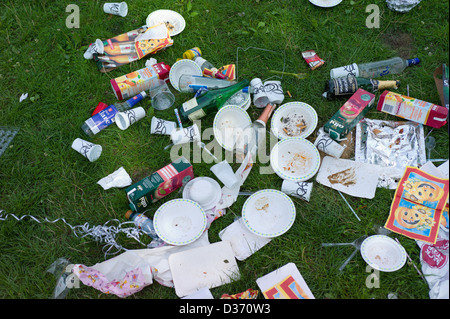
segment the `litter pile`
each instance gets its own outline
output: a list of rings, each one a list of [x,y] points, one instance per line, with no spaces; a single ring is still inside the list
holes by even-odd
[[[213,298],[209,290],[240,278],[238,261],[243,261],[274,239],[289,231],[296,218],[296,209],[291,197],[297,197],[309,202],[313,189],[313,180],[343,195],[372,199],[380,186],[396,190],[385,229],[415,239],[420,248],[423,267],[430,288],[430,297],[437,298],[448,296],[448,265],[446,275],[441,272],[442,258],[448,260],[448,159],[442,159],[444,163],[437,167],[433,163],[441,160],[428,158],[424,124],[438,130],[448,122],[448,87],[441,83],[442,106],[393,92],[401,82],[377,80],[382,76],[401,73],[404,69],[421,63],[418,59],[405,60],[397,57],[382,61],[338,67],[331,70],[330,80],[325,83],[324,101],[342,99],[342,106],[322,127],[318,127],[318,117],[314,107],[303,101],[284,103],[282,80],[238,79],[236,66],[232,64],[217,68],[205,59],[200,48],[191,48],[172,65],[150,58],[144,68],[111,80],[111,87],[119,102],[109,105],[101,102],[81,128],[86,136],[73,141],[72,148],[92,162],[101,157],[102,147],[87,140],[115,123],[119,129],[126,130],[146,117],[146,110],[137,104],[148,97],[154,110],[165,110],[172,107],[176,99],[171,90],[193,94],[192,98],[174,110],[178,122],[151,116],[151,135],[169,135],[173,145],[195,143],[207,152],[197,121],[209,114],[215,114],[213,125],[214,137],[222,148],[235,154],[241,165],[235,173],[227,160],[220,160],[209,152],[216,162],[210,168],[217,179],[194,175],[195,166],[184,157],[180,157],[141,180],[133,182],[123,167],[98,181],[104,190],[114,187],[122,188],[130,208],[125,219],[154,240],[146,249],[130,250],[114,245],[124,251],[110,259],[91,266],[76,264],[70,269],[81,282],[102,292],[124,297],[134,294],[155,281],[164,286],[173,287],[180,298]],[[182,16],[172,10],[158,10],[150,13],[144,26],[106,40],[97,39],[84,53],[84,57],[95,62],[100,72],[107,72],[166,49],[173,45],[173,37],[184,30],[185,22]],[[263,189],[250,194],[243,206],[241,216],[219,233],[221,241],[210,244],[207,230],[242,194],[240,190],[267,141],[266,132],[271,133],[276,140],[270,154],[270,167],[283,180],[281,189]],[[383,233],[354,241],[355,251],[341,268],[359,251],[367,264],[380,271],[390,272],[402,268],[408,256],[400,243]],[[256,280],[264,298],[310,299],[315,297],[294,263],[288,264]],[[302,56],[312,72],[318,72],[326,62],[314,50],[305,50]],[[401,118],[394,121],[384,121],[367,118],[374,109]],[[256,298],[259,291],[251,290],[221,297],[226,299]],[[128,10],[123,4],[105,8],[108,13],[124,16]],[[262,110],[259,119],[252,121],[247,111],[251,105]],[[157,202],[175,191],[182,196],[158,206]],[[444,82],[448,84],[448,67],[443,65]],[[145,215],[150,207],[158,208],[152,217]],[[354,160],[345,154],[349,150],[354,152]],[[334,246],[342,243],[329,243],[322,246]],[[349,205],[356,218],[361,219]],[[321,1],[310,1],[319,6]]]

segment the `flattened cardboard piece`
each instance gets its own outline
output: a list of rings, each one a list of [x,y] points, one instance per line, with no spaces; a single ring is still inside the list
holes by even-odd
[[[288,263],[280,268],[264,276],[257,279],[256,281],[263,294],[266,299],[315,299],[315,298],[299,271],[294,263]]]
[[[323,185],[324,185],[352,196],[366,198],[370,199],[374,198],[378,182],[378,178],[380,173],[380,168],[376,165],[366,163],[356,162],[352,160],[334,158],[334,157],[328,156],[324,157],[319,171],[316,178],[316,181]]]
[[[435,244],[437,237],[442,215],[447,203],[449,192],[449,180],[436,177],[417,168],[413,167],[407,167],[396,191],[391,207],[390,214],[386,223],[385,228],[413,239]]]

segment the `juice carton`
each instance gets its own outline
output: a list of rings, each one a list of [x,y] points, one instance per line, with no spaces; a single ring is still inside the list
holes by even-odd
[[[375,98],[375,95],[362,89],[358,89],[339,110],[323,127],[324,131],[333,139],[337,141],[343,141],[349,133],[373,106]]]
[[[130,186],[125,190],[130,204],[129,205],[132,210],[138,212],[142,212],[146,210],[149,205],[157,201],[171,193],[193,178],[193,168],[186,158],[180,157],[179,159],[153,173],[140,181]]]
[[[396,93],[389,91],[384,91],[381,95],[378,102],[377,109],[380,111],[419,123],[427,125],[435,128],[439,128],[446,124],[448,113],[448,109],[442,106],[420,100]]]
[[[170,66],[164,63],[165,62],[160,62],[148,67],[127,74],[111,80],[110,82],[117,99],[120,100],[127,99],[134,96],[143,91],[149,90],[149,89],[158,84],[159,80],[164,80],[169,77]]]

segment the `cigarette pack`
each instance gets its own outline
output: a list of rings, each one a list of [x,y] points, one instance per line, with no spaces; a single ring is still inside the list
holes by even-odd
[[[153,203],[168,195],[185,184],[193,178],[193,168],[186,158],[180,156],[177,160],[153,173],[136,183],[130,186],[125,190],[129,201],[129,205],[132,210],[138,212],[143,212]]]
[[[377,109],[380,111],[419,123],[427,125],[436,128],[440,128],[447,123],[448,109],[442,106],[403,95],[389,91],[384,91],[381,95],[378,102]]]
[[[349,133],[373,106],[375,99],[375,95],[362,89],[358,89],[332,117],[323,127],[324,131],[333,139],[337,141],[343,141]]]

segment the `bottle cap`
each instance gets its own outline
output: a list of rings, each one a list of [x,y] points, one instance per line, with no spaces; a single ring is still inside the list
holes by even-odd
[[[97,106],[94,110],[92,114],[92,116],[103,110],[107,107],[108,107],[108,105],[102,102],[99,102]]]
[[[132,210],[128,210],[125,215],[125,218],[127,219],[131,218],[130,217],[133,212]]]
[[[139,93],[141,94],[144,99],[147,95],[145,91],[143,91]]]
[[[420,63],[420,59],[419,58],[415,58],[413,59],[409,59],[407,60],[408,66],[415,65],[419,64]]]
[[[358,67],[356,63],[353,63],[353,64],[337,68],[332,69],[330,72],[330,77],[333,78],[345,77],[349,75],[354,75],[352,76],[358,77],[359,75],[359,71]]]

